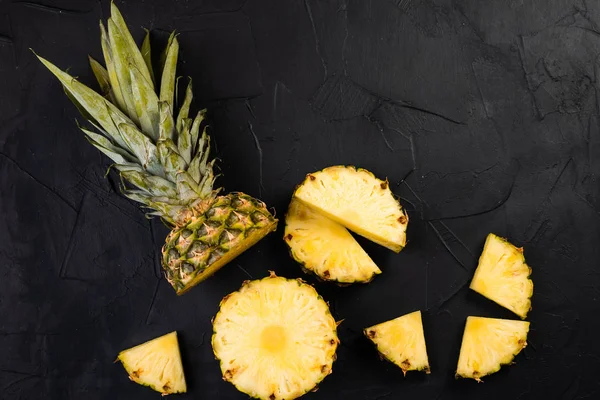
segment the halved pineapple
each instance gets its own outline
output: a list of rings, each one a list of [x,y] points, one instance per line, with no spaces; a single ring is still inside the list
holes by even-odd
[[[313,287],[300,280],[288,280],[271,273],[270,277],[259,280],[245,282],[239,291],[230,294],[221,301],[220,309],[213,322],[212,348],[220,363],[223,379],[230,382],[249,396],[267,400],[294,399],[314,389],[319,382],[331,372],[336,350],[339,342],[336,331],[337,325],[326,304]]]
[[[531,308],[531,299],[533,292],[533,283],[529,277],[532,271],[525,262],[522,248],[517,248],[506,240],[490,232],[487,238],[473,279],[471,283],[470,288],[500,305],[510,310],[524,319]]]
[[[154,390],[166,395],[176,393],[185,393],[187,389],[180,354],[176,331],[167,334],[134,347],[123,351],[119,353],[118,358],[121,362],[128,373],[131,380],[141,385],[148,386]]]
[[[511,363],[513,359],[526,345],[527,336],[529,329],[529,322],[525,321],[508,320],[469,316],[467,320],[463,336],[456,376],[466,378],[471,378],[481,382],[481,377],[497,372],[502,365]]]
[[[348,228],[352,231],[394,251],[398,252],[406,245],[406,233],[408,218],[398,201],[394,198],[387,181],[380,180],[367,170],[348,166],[333,166],[314,173],[308,174],[305,180],[295,191],[294,196],[308,206]]]
[[[429,375],[430,371],[420,310],[411,313],[373,326],[365,329],[364,333],[376,346],[382,357],[390,361],[400,367],[405,375],[408,370],[424,371]]]
[[[315,274],[322,279],[341,283],[370,282],[376,274],[380,275],[381,271],[348,231],[341,225],[307,207],[295,199],[292,199],[286,217],[286,223],[284,238],[290,249],[292,256],[302,265],[304,270]]]

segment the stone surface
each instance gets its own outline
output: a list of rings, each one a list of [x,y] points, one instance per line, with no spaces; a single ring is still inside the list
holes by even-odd
[[[35,59],[29,47],[91,84],[86,54],[101,58],[97,21],[109,16],[109,0],[0,0],[0,390],[2,399],[151,399],[158,395],[129,381],[121,366],[112,363],[120,350],[177,329],[190,393],[177,398],[246,399],[222,378],[210,346],[211,319],[221,299],[247,279],[264,277],[270,269],[283,276],[307,278],[331,305],[335,318],[344,320],[339,329],[341,344],[333,372],[308,399],[399,399],[408,396],[423,399],[600,399],[600,321],[600,129],[597,76],[600,70],[600,7],[593,1],[307,0],[118,1],[138,41],[147,27],[155,44],[162,44],[173,28],[181,34],[180,73],[195,82],[196,108],[208,107],[216,155],[221,159],[221,186],[260,197],[283,217],[293,189],[307,173],[336,163],[365,167],[388,181],[410,214],[407,248],[399,254],[359,239],[384,272],[370,284],[342,288],[313,281],[288,255],[282,236],[283,226],[190,293],[178,298],[161,275],[158,254],[167,231],[159,221],[148,221],[138,206],[119,195],[115,173],[103,177],[110,162],[89,145],[73,123],[78,114],[53,77]],[[517,318],[467,289],[486,236],[491,231],[525,248],[535,287],[529,344],[513,366],[485,379],[485,384],[453,379],[465,318],[469,315]],[[380,360],[360,331],[365,327],[418,309],[422,310],[432,375],[407,374]]]

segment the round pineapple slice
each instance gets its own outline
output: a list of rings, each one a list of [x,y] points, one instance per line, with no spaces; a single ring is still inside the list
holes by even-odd
[[[118,359],[128,373],[131,380],[143,386],[148,386],[154,390],[166,395],[176,393],[186,393],[186,385],[176,332],[170,333],[121,352],[118,354]]]
[[[480,294],[515,313],[524,320],[531,308],[531,299],[533,292],[533,282],[529,277],[531,273],[531,269],[525,262],[522,248],[517,248],[506,240],[490,232],[487,238],[476,270],[470,288]]]
[[[265,400],[294,399],[314,389],[319,382],[331,372],[336,350],[339,342],[336,331],[337,325],[326,304],[313,287],[300,280],[291,280],[275,276],[272,272],[270,277],[259,280],[245,282],[239,291],[230,294],[221,301],[220,308],[213,322],[212,348],[220,363],[223,379],[230,382],[249,396]]]
[[[305,204],[329,218],[341,224],[352,231],[396,252],[400,252],[406,243],[406,233],[408,218],[398,201],[394,198],[387,181],[383,181],[377,178],[370,172],[364,169],[347,166],[332,166],[317,172],[309,174],[303,183],[297,187],[294,196]]]
[[[482,377],[495,373],[504,365],[511,363],[514,358],[527,344],[527,336],[529,329],[529,322],[525,321],[508,320],[469,316],[467,320],[463,336],[456,374],[457,377],[470,378],[480,382]]]
[[[372,280],[376,274],[380,275],[381,271],[350,233],[340,224],[314,211],[295,199],[292,199],[286,217],[286,223],[284,238],[294,259],[302,265],[305,272],[312,272],[323,280],[347,284],[358,282],[366,283]]]
[[[404,374],[408,371],[424,371],[429,374],[430,370],[420,310],[397,318],[369,327],[364,330],[364,334],[376,345],[377,349],[381,356],[401,368]]]

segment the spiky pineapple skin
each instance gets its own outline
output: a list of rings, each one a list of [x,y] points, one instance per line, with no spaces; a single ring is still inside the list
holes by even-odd
[[[307,174],[305,179],[295,188],[293,196],[308,207],[312,208],[344,226],[350,230],[364,237],[397,253],[399,253],[406,246],[406,230],[409,220],[408,215],[400,203],[398,199],[394,197],[389,187],[388,181],[379,179],[369,170],[351,165],[335,165],[327,167],[315,172]],[[363,175],[374,182],[376,187],[384,193],[389,193],[397,209],[397,216],[393,223],[398,225],[398,229],[402,231],[401,237],[391,241],[385,238],[373,236],[373,232],[367,232],[360,228],[362,227],[354,226],[348,219],[344,219],[326,212],[309,203],[302,198],[301,193],[304,189],[316,181],[316,175],[321,174],[328,174],[348,170]]]
[[[323,299],[316,291],[313,286],[300,278],[292,279],[277,276],[273,271],[270,271],[270,276],[252,281],[248,280],[244,281],[238,291],[231,293],[224,297],[219,304],[219,310],[212,320],[213,332],[211,343],[215,357],[219,362],[223,376],[223,380],[230,382],[239,390],[252,398],[264,400],[292,400],[300,397],[307,393],[316,391],[319,385],[325,377],[332,373],[333,369],[333,365],[337,358],[336,351],[340,343],[337,332],[337,325],[341,322],[336,322],[327,304]],[[215,343],[217,340],[219,333],[217,329],[217,325],[220,319],[226,318],[224,308],[224,306],[234,295],[255,290],[256,286],[267,280],[277,280],[282,282],[291,283],[300,287],[305,287],[310,288],[316,298],[327,305],[325,318],[331,319],[331,338],[329,343],[331,356],[330,363],[322,368],[320,378],[315,382],[313,387],[305,390],[305,392],[292,397],[281,398],[274,393],[267,397],[263,397],[246,392],[239,387],[233,380],[234,373],[230,370],[230,366],[221,359]]]
[[[278,221],[267,209],[264,203],[244,193],[235,192],[209,200],[188,210],[178,227],[170,232],[162,249],[162,263],[167,279],[179,295],[184,293],[214,273],[231,260],[275,229]]]

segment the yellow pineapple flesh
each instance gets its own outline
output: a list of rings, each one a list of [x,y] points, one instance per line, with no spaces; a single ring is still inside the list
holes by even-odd
[[[482,377],[497,372],[503,365],[511,363],[514,358],[522,349],[526,347],[530,322],[525,321],[498,319],[468,316],[463,336],[456,374],[457,377],[469,378],[481,381]]]
[[[339,342],[336,331],[337,325],[326,304],[313,287],[300,280],[290,280],[272,275],[264,279],[245,282],[240,290],[225,297],[213,322],[212,346],[215,356],[220,362],[223,379],[230,382],[243,392],[254,398],[273,400],[294,399],[314,389],[319,382],[331,372],[336,350]]]
[[[121,361],[131,380],[141,385],[147,386],[165,395],[176,393],[185,393],[187,389],[180,354],[177,336],[177,332],[172,332],[134,347],[120,352],[117,359]]]
[[[430,370],[420,310],[370,327],[364,330],[365,335],[375,344],[381,356],[401,368],[404,374],[408,371],[424,371],[429,374]]]
[[[393,196],[387,181],[380,180],[367,170],[348,166],[333,166],[307,175],[304,182],[296,189],[294,196],[303,203],[316,211],[337,222],[354,232],[396,252],[400,252],[406,243],[406,233],[408,218],[397,199]]]
[[[286,217],[286,223],[284,238],[294,259],[301,263],[304,269],[315,274],[323,280],[328,280],[347,284],[357,282],[368,282],[382,272],[345,227],[318,213],[292,198]]]
[[[533,282],[529,278],[531,270],[525,261],[522,248],[518,248],[499,236],[490,233],[487,238],[479,263],[470,286],[471,289],[502,306],[510,310],[524,319],[531,308],[531,299],[533,292]]]

